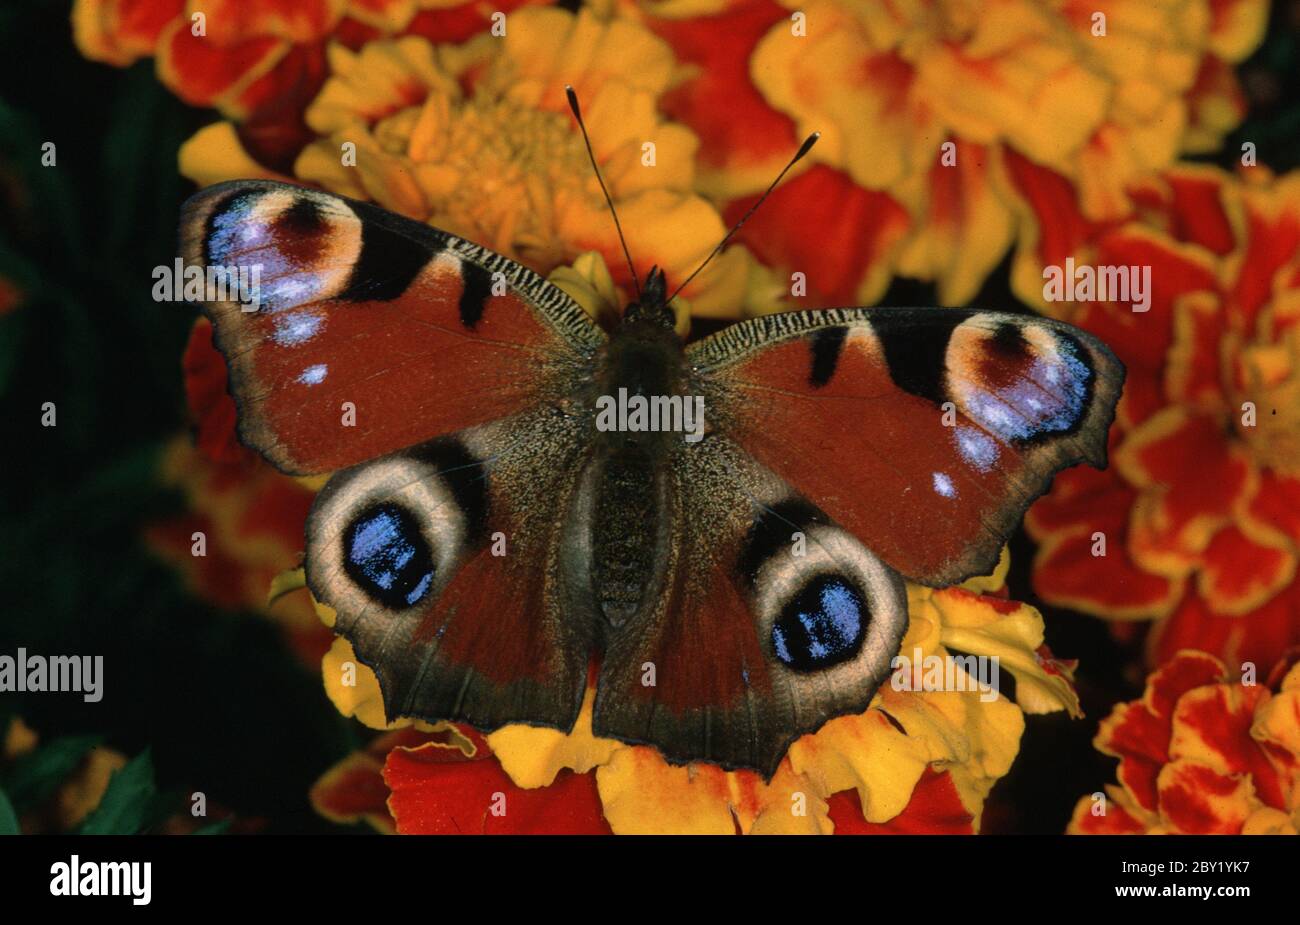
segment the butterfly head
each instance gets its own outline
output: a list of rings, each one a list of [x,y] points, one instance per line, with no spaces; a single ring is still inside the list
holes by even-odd
[[[675,316],[668,304],[666,281],[662,270],[656,266],[651,268],[637,299],[628,305],[624,313],[624,323],[637,322],[648,322],[670,328],[675,327]]]

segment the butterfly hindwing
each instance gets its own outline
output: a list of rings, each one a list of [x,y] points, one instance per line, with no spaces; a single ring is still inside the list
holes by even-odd
[[[509,722],[530,722],[568,729],[576,718],[586,680],[594,623],[582,597],[567,583],[563,558],[574,545],[565,520],[555,514],[571,499],[585,439],[577,420],[537,407],[510,418],[432,441],[334,475],[318,496],[309,519],[305,568],[312,593],[338,611],[335,629],[351,642],[359,659],[373,668],[380,682],[387,716],[466,721],[487,730]]]
[[[182,256],[186,264],[206,271],[244,270],[245,288],[238,293],[205,291],[201,308],[213,322],[215,343],[227,359],[242,439],[283,471],[305,475],[338,469],[514,413],[553,395],[605,340],[603,333],[567,295],[519,264],[449,234],[370,205],[273,181],[239,181],[212,186],[189,199],[182,212]]]
[[[713,422],[904,576],[935,587],[991,571],[1001,548],[1032,500],[1046,490],[1055,472],[1082,461],[1105,466],[1107,432],[1123,382],[1123,367],[1101,342],[1065,324],[1030,316],[940,309],[834,309],[769,315],[735,325],[687,349]]]
[[[609,632],[602,664],[593,722],[596,734],[653,744],[674,761],[705,760],[726,766],[757,768],[770,776],[793,739],[815,730],[833,716],[865,710],[885,676],[907,626],[907,602],[903,580],[858,541],[724,436],[714,435],[697,444],[684,444],[674,455],[669,478],[668,531],[663,578],[640,613]]]

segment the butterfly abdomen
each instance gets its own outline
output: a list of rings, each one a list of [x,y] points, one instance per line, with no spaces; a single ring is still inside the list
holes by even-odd
[[[646,601],[648,589],[654,584],[659,548],[660,525],[666,514],[662,477],[652,454],[642,447],[630,446],[615,451],[596,463],[601,468],[594,481],[595,495],[591,527],[593,558],[591,565],[592,589],[597,606],[611,624],[618,625],[638,612]]]

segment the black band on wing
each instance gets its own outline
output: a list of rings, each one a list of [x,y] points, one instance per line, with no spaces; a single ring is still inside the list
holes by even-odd
[[[390,301],[399,297],[405,292],[424,267],[435,257],[441,246],[432,240],[419,241],[389,228],[387,222],[375,220],[369,211],[353,206],[361,219],[361,243],[360,252],[345,287],[336,298],[346,301]]]
[[[790,497],[763,511],[754,521],[744,543],[738,565],[738,570],[743,580],[752,588],[756,582],[758,572],[764,563],[779,550],[792,544],[792,534],[814,525],[828,524],[829,520],[821,510],[801,497]]]
[[[814,332],[810,345],[812,360],[809,381],[814,388],[823,387],[831,381],[836,370],[849,329],[844,326],[833,326]]]
[[[463,280],[463,286],[459,302],[459,316],[462,323],[466,328],[473,330],[483,315],[487,298],[491,291],[491,275],[486,269],[471,262],[466,261],[461,264]]]
[[[945,382],[947,348],[954,328],[973,316],[973,312],[947,309],[927,311],[923,324],[912,314],[882,312],[871,316],[871,326],[882,346],[891,379],[899,388],[940,405],[948,399]]]
[[[485,533],[489,511],[488,476],[485,462],[470,451],[459,439],[449,437],[437,439],[411,450],[409,455],[436,468],[438,475],[448,487],[464,515],[467,540],[480,541]]]

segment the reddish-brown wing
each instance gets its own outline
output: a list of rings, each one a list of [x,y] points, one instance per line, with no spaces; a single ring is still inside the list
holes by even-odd
[[[605,336],[571,298],[524,267],[459,238],[372,206],[311,190],[272,182],[240,181],[209,187],[186,202],[182,216],[182,255],[187,267],[204,271],[203,312],[213,321],[216,344],[227,359],[242,439],[283,471],[299,474],[331,471],[511,414],[561,393],[588,365]]]

